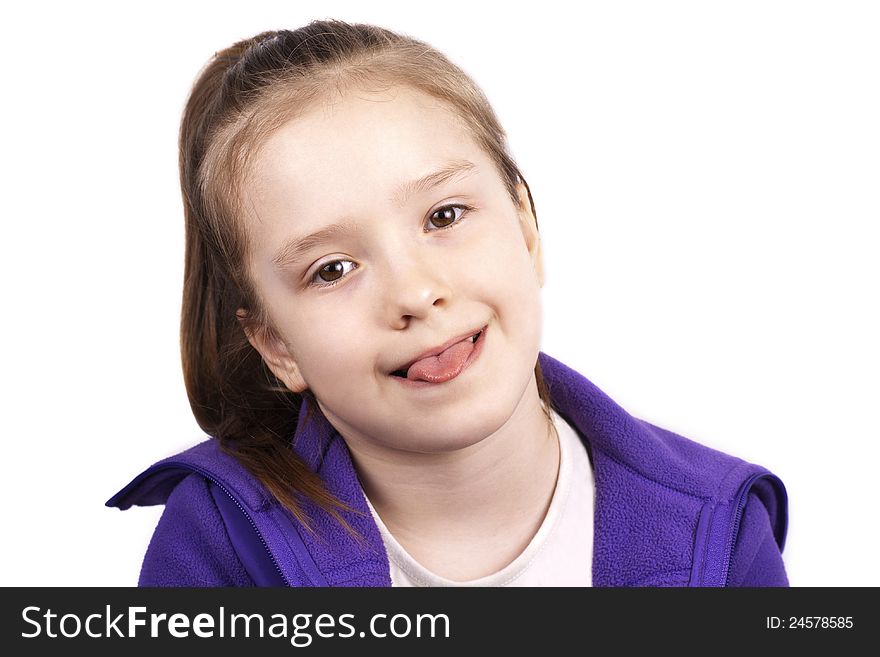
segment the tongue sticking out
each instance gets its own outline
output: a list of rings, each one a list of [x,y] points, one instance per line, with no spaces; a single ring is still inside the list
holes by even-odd
[[[461,372],[467,359],[475,346],[468,337],[467,339],[457,343],[435,356],[430,356],[414,362],[408,369],[406,378],[410,380],[418,380],[436,383],[443,382],[455,377]]]

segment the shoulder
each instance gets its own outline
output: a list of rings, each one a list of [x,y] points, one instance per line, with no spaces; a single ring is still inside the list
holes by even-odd
[[[242,503],[252,509],[261,508],[271,496],[237,459],[223,451],[216,439],[208,439],[186,450],[157,462],[139,474],[105,503],[109,506],[126,510],[132,506],[145,506],[163,504],[184,478],[195,472],[202,473],[223,484],[227,488],[236,492]]]
[[[709,570],[701,576],[708,577],[710,572],[718,573],[718,579],[701,580],[734,587],[756,587],[789,586],[782,557],[788,526],[787,491],[781,479],[764,467],[695,442],[665,429],[640,421],[668,446],[673,457],[666,462],[670,468],[666,482],[675,481],[677,476],[684,480],[688,475],[694,484],[691,489],[703,498],[701,513],[711,509],[711,520],[701,533],[699,521],[696,541],[704,543],[716,536],[731,536],[726,553],[729,557],[729,566]],[[709,550],[708,543],[701,548]]]
[[[552,406],[580,432],[595,455],[610,469],[623,469],[642,478],[693,498],[724,499],[736,494],[740,484],[757,468],[738,458],[632,415],[579,372],[541,352],[539,357],[544,379],[551,396]]]
[[[192,473],[179,480],[167,496],[165,508],[149,544],[142,566],[139,582],[139,586],[249,586],[253,584],[232,545],[225,524],[214,500],[208,480],[198,473]]]
[[[602,543],[596,569],[606,582],[645,581],[645,573],[691,571],[691,580],[720,586],[726,581],[785,581],[779,556],[784,546],[787,523],[787,494],[781,480],[767,469],[631,415],[583,375],[541,352],[540,365],[555,409],[576,427],[590,450],[596,485],[597,542]],[[736,548],[734,570],[729,569]]]

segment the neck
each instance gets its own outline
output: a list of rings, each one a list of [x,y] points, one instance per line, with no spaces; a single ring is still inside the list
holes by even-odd
[[[559,465],[559,445],[555,430],[545,414],[533,378],[509,419],[496,431],[473,445],[451,452],[437,453],[395,452],[392,457],[349,443],[349,448],[365,493],[388,529],[407,551],[421,563],[438,574],[454,579],[472,579],[498,570],[514,559],[528,544],[541,525],[555,489]]]

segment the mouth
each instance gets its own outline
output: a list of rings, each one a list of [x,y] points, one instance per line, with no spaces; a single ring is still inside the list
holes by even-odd
[[[444,344],[429,350],[392,371],[388,375],[407,383],[417,385],[429,385],[437,383],[441,383],[456,377],[480,354],[487,325],[470,333],[453,339]],[[466,341],[475,345],[467,351],[460,349],[458,345]],[[410,379],[410,371],[416,362],[418,371]],[[431,363],[428,367],[432,372],[426,372],[424,363]],[[458,358],[448,355],[457,352]],[[445,354],[449,360],[444,360]],[[436,357],[432,362],[430,357]]]

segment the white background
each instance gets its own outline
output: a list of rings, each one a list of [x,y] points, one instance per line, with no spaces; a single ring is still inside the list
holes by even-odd
[[[186,94],[200,67],[216,50],[265,29],[294,28],[318,17],[371,22],[411,34],[440,48],[477,80],[493,102],[534,195],[546,258],[543,350],[583,373],[631,413],[713,447],[768,467],[786,482],[790,497],[790,529],[784,558],[793,585],[880,585],[877,499],[880,283],[880,12],[873,2],[537,2],[321,2],[29,3],[26,9],[5,10],[2,25],[2,289],[3,293],[2,460],[3,538],[0,544],[0,585],[133,585],[160,508],[107,509],[102,503],[150,463],[204,439],[189,410],[179,364],[178,325],[183,262],[183,222],[177,175],[176,131]]]

